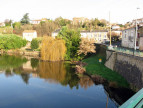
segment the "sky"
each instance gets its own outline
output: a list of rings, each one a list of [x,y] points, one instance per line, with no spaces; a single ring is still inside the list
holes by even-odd
[[[93,18],[104,19],[109,20],[109,12],[110,10],[111,21],[112,23],[116,23],[123,24],[136,18],[143,18],[143,0],[0,0],[0,21],[4,21],[6,19],[11,19],[14,21],[20,21],[25,13],[29,13],[30,20],[37,19],[45,18],[54,19],[61,16],[62,17],[67,19],[71,19],[74,17],[85,17],[90,19]],[[137,10],[137,7],[141,8]]]

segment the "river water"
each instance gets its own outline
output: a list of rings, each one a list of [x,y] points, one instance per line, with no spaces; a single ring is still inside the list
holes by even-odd
[[[39,61],[38,59],[34,58],[28,58],[16,56],[12,56],[4,55],[5,56],[0,56],[0,108],[115,108],[122,104],[124,102],[130,97],[134,94],[129,88],[112,87],[110,83],[109,85],[108,81],[103,81],[101,77],[96,76],[96,81],[93,81],[89,76],[83,75],[77,75],[72,67],[73,67],[70,63],[66,62],[47,62]]]

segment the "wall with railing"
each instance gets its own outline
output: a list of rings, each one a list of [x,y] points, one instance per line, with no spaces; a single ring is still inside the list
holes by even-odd
[[[138,50],[131,49],[120,47],[108,47],[108,50],[113,50],[111,51],[119,52],[127,54],[136,56],[143,57],[143,52]]]

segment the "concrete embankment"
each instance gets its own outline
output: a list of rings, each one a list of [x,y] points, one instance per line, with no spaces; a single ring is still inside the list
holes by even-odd
[[[108,50],[106,52],[106,61],[105,66],[121,74],[128,82],[132,84],[136,87],[139,88],[139,89],[143,87],[143,58],[141,57],[139,57],[135,56],[122,53],[112,51]]]

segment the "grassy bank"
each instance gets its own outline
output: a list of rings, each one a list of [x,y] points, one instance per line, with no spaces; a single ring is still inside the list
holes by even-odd
[[[99,75],[106,79],[110,82],[115,82],[119,85],[117,86],[128,87],[129,87],[129,85],[127,81],[119,74],[117,72],[113,71],[106,67],[104,65],[106,59],[105,56],[103,56],[99,54],[97,55],[93,55],[83,60],[83,62],[86,62],[87,64],[87,66],[85,66],[87,74],[92,75]],[[99,63],[99,59],[102,59],[102,63]]]

